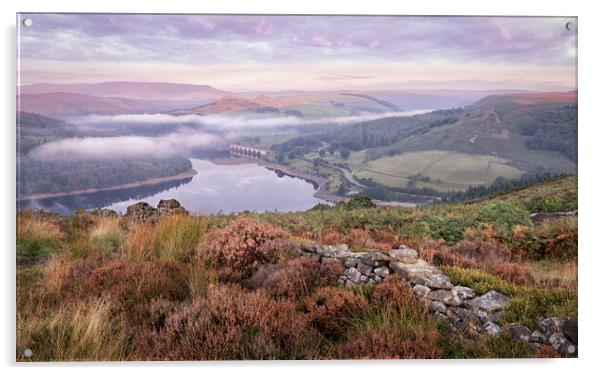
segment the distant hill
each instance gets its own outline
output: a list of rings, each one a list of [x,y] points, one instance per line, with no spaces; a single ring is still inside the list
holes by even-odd
[[[346,166],[364,184],[369,184],[370,180],[390,187],[403,189],[428,188],[440,191],[462,190],[472,186],[490,184],[499,177],[514,179],[534,173],[577,173],[577,117],[576,92],[555,92],[551,93],[520,93],[488,96],[469,106],[448,110],[440,110],[410,117],[394,116],[343,126],[320,133],[294,138],[272,147],[278,156],[293,159],[298,155],[310,161],[318,155],[315,149],[324,142],[328,144],[331,152],[321,155],[327,162]]]
[[[146,113],[155,113],[182,107],[190,104],[190,101],[171,101],[143,100],[113,97],[105,97],[63,92],[51,92],[53,93],[33,94],[22,94],[17,97],[17,102],[18,110],[26,112],[32,112],[49,116],[61,117],[80,116],[96,114],[101,115],[133,114]]]
[[[45,84],[47,83],[20,86],[19,90],[21,94],[38,94],[62,92],[96,96],[148,100],[166,100],[173,101],[178,100],[204,102],[215,100],[229,94],[228,92],[216,89],[208,85],[202,85],[158,82],[103,82],[99,83],[61,84]]]

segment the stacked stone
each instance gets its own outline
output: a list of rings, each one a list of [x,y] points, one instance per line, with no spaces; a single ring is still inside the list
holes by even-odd
[[[510,298],[495,290],[490,290],[484,294],[478,296],[475,290],[461,285],[453,285],[448,277],[437,268],[420,259],[415,250],[403,245],[387,252],[370,248],[364,252],[351,252],[346,244],[332,246],[315,244],[303,247],[304,255],[314,258],[323,263],[337,262],[345,268],[338,280],[339,284],[351,287],[361,284],[372,284],[381,283],[389,274],[397,274],[404,280],[416,295],[421,298],[435,317],[446,321],[451,329],[474,335],[484,334],[496,337],[504,331],[498,322],[506,315],[505,310],[511,302]],[[540,330],[531,331],[526,327],[516,324],[511,324],[506,327],[507,332],[514,338],[528,342],[535,347],[550,344],[561,353],[572,356],[577,354],[577,324],[575,319],[550,318],[540,320]]]
[[[507,332],[515,339],[527,342],[534,347],[542,347],[548,344],[552,346],[557,351],[568,356],[576,357],[578,355],[577,351],[578,347],[578,324],[576,319],[568,317],[553,317],[551,318],[541,318],[536,320],[537,328],[532,331],[527,327],[519,324],[514,323],[507,326]]]

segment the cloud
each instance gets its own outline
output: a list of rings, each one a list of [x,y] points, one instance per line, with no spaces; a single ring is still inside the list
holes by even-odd
[[[388,117],[399,116],[409,116],[429,112],[429,109],[409,111],[361,114],[353,116],[331,117],[312,119],[305,119],[292,116],[270,117],[233,116],[213,115],[202,116],[196,115],[188,115],[176,116],[165,114],[128,114],[111,116],[97,115],[86,116],[72,119],[71,122],[81,125],[100,125],[105,124],[109,125],[117,123],[130,124],[197,124],[210,131],[229,132],[241,130],[282,128],[308,125],[329,124],[348,124]]]
[[[90,160],[119,159],[141,157],[166,157],[181,154],[193,149],[202,148],[212,148],[222,143],[224,139],[212,134],[197,132],[181,132],[159,137],[128,136],[110,137],[97,137],[69,138],[41,145],[31,151],[28,156],[38,160]]]

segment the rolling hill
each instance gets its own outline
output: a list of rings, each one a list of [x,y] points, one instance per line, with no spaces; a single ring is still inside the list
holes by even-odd
[[[126,98],[130,99],[172,101],[176,100],[206,102],[218,99],[230,93],[216,89],[208,85],[201,85],[158,82],[103,82],[99,83],[57,84],[43,84],[26,85],[19,87],[20,94],[37,94],[61,92],[96,96]]]
[[[274,147],[276,154],[298,156],[310,161],[319,158],[330,164],[345,165],[360,181],[377,183],[392,188],[427,188],[441,191],[464,190],[471,186],[492,184],[498,177],[513,179],[536,173],[576,173],[577,151],[577,119],[576,92],[558,92],[554,93],[518,93],[488,96],[467,107],[450,110],[441,110],[410,117],[390,117],[344,126],[331,130],[290,140]],[[332,152],[320,155],[311,148],[323,141],[328,143]]]
[[[63,92],[51,92],[53,93],[30,94],[22,94],[17,97],[17,102],[18,110],[26,112],[32,112],[44,115],[64,118],[66,117],[92,115],[92,114],[105,115],[156,113],[183,107],[191,104],[190,101],[143,100],[114,97],[105,97]]]

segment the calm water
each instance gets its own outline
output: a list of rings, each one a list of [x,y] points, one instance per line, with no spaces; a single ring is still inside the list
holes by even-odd
[[[254,164],[228,165],[217,165],[205,160],[191,159],[192,166],[199,173],[190,179],[152,186],[58,198],[21,203],[21,208],[39,208],[65,214],[72,212],[78,206],[86,209],[104,207],[124,213],[127,206],[143,200],[154,206],[162,199],[176,198],[188,211],[196,214],[221,212],[226,213],[248,210],[261,212],[270,210],[287,211],[305,210],[323,201],[314,197],[315,190],[312,184],[301,179],[278,175],[275,172]]]

